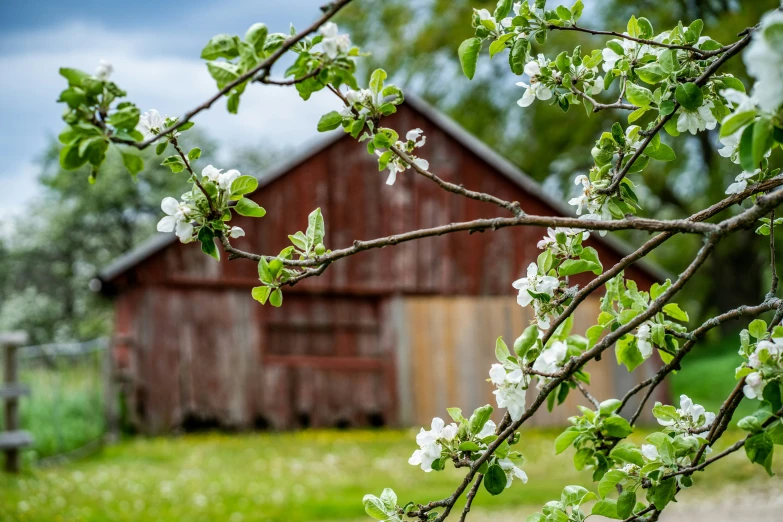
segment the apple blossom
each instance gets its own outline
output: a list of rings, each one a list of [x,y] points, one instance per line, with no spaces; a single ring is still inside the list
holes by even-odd
[[[351,46],[350,38],[348,34],[339,34],[337,25],[333,22],[327,22],[320,27],[319,32],[323,38],[321,42],[324,51],[330,59],[336,58],[339,53],[348,51]]]

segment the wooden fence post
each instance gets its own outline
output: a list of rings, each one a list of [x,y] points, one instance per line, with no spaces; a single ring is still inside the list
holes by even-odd
[[[8,333],[0,333],[0,348],[5,348],[4,369],[4,385],[0,390],[0,399],[5,399],[4,418],[5,431],[0,432],[0,451],[5,451],[6,455],[5,466],[6,471],[17,474],[20,470],[20,449],[33,443],[32,436],[27,432],[19,429],[19,412],[18,401],[20,396],[29,395],[30,389],[18,383],[16,353],[17,348],[27,343],[27,332],[10,332]]]

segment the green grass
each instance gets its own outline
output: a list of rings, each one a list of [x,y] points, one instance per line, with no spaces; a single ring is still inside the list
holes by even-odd
[[[0,520],[7,522],[102,522],[143,521],[166,522],[354,520],[364,518],[361,499],[365,493],[379,494],[384,487],[394,487],[402,503],[411,500],[420,502],[445,497],[452,491],[465,471],[450,468],[443,472],[425,473],[406,462],[415,445],[413,431],[308,431],[299,433],[231,435],[211,434],[176,438],[134,439],[109,448],[94,457],[57,468],[29,470],[19,477],[0,476]],[[557,431],[526,430],[518,447],[528,459],[523,467],[531,478],[527,486],[516,481],[508,491],[497,497],[490,497],[482,489],[475,506],[490,509],[515,506],[531,506],[531,510],[556,497],[567,483],[589,485],[589,476],[575,472],[571,463],[572,451],[554,457],[552,442]],[[731,483],[766,479],[760,466],[751,465],[740,451],[695,477],[703,492]],[[741,435],[730,431],[728,443]],[[634,435],[637,443],[644,434]]]
[[[45,366],[40,359],[20,361],[20,381],[31,388],[31,395],[20,399],[20,423],[22,428],[31,432],[34,438],[34,452],[26,452],[27,459],[42,458],[71,451],[102,436],[105,428],[103,413],[103,388],[100,369],[102,353],[84,354],[72,360],[61,357],[56,359],[57,368]],[[0,429],[3,422],[0,417]]]

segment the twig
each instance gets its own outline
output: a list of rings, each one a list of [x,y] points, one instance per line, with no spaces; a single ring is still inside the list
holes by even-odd
[[[777,273],[776,264],[775,234],[775,213],[774,209],[770,213],[770,231],[769,240],[770,258],[771,282],[769,295],[773,296],[776,294],[779,282]]]
[[[280,48],[265,60],[226,85],[206,101],[179,118],[175,124],[165,129],[141,142],[137,142],[112,138],[114,141],[133,146],[139,149],[143,149],[168,134],[179,128],[199,113],[208,109],[218,100],[228,93],[235,87],[251,79],[262,71],[267,71],[292,47],[308,35],[314,32],[347,5],[352,0],[335,0],[326,12],[312,24],[302,31],[284,41]]]
[[[466,502],[460,517],[460,522],[464,522],[471,508],[472,502],[477,493],[481,483],[483,479],[483,474],[479,473],[477,475],[473,486],[466,496]]]
[[[596,409],[600,406],[600,402],[594,397],[582,383],[574,378],[571,378],[571,380],[576,386],[586,399],[594,405]]]
[[[597,194],[612,194],[617,192],[619,185],[634,163],[643,153],[647,146],[666,124],[676,113],[679,107],[679,103],[675,101],[673,111],[660,119],[653,129],[645,134],[645,138],[639,145],[634,153],[622,169],[613,178],[612,182],[607,187],[594,189]],[[709,78],[722,65],[729,59],[738,53],[750,43],[752,34],[749,33],[733,44],[716,60],[708,67],[704,71],[694,82],[698,86],[703,85]]]

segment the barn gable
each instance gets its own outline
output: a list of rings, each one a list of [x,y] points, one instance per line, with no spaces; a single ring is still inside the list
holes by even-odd
[[[158,433],[195,423],[244,428],[253,427],[349,426],[417,423],[444,413],[447,406],[458,404],[467,410],[494,400],[484,374],[494,358],[494,338],[501,334],[511,339],[533,319],[531,311],[517,306],[511,284],[537,256],[541,227],[516,227],[474,234],[454,233],[363,252],[332,264],[322,275],[284,289],[284,307],[261,306],[250,297],[250,288],[259,285],[256,264],[243,260],[218,262],[200,253],[197,245],[179,243],[173,234],[159,235],[102,270],[100,277],[115,301],[115,351],[117,364],[129,385],[127,393],[131,418],[145,432]],[[339,131],[262,177],[252,199],[268,210],[264,219],[237,217],[231,221],[245,230],[246,236],[231,241],[240,249],[274,254],[289,245],[288,235],[306,227],[308,213],[321,207],[326,223],[326,246],[333,249],[349,246],[355,239],[369,239],[448,223],[505,215],[494,205],[451,194],[409,169],[390,187],[365,147]],[[419,127],[428,138],[422,152],[443,179],[520,203],[525,212],[542,215],[570,215],[570,210],[546,196],[535,182],[438,112],[411,97],[387,123],[402,132]],[[603,396],[610,397],[634,384],[634,378],[606,357],[599,366],[590,365]],[[628,252],[621,243],[593,234],[589,240],[608,267]],[[644,289],[661,278],[660,271],[639,262],[626,271]],[[578,332],[592,325],[598,312],[594,297],[579,307],[574,321]],[[579,397],[571,397],[565,407],[534,422],[563,423]],[[584,285],[592,276],[586,273],[572,279]]]
[[[289,245],[287,235],[306,227],[307,214],[318,205],[323,209],[327,228],[326,245],[331,248],[343,248],[356,239],[369,239],[452,222],[506,215],[496,206],[447,193],[411,170],[399,176],[393,188],[384,184],[385,174],[377,172],[376,159],[366,154],[364,147],[339,130],[314,145],[305,145],[298,155],[259,176],[260,186],[252,197],[269,212],[262,220],[238,217],[231,221],[246,230],[248,236],[232,241],[240,249],[271,254]],[[298,290],[321,291],[362,287],[363,291],[384,293],[390,291],[506,294],[510,283],[524,271],[523,262],[533,260],[538,253],[535,244],[544,231],[534,226],[482,233],[466,238],[466,232],[394,246],[397,255],[371,250],[332,265],[323,276],[300,283]],[[388,125],[402,132],[417,127],[424,129],[428,144],[421,151],[442,178],[475,190],[499,195],[505,199],[519,201],[526,213],[573,216],[572,208],[548,196],[535,181],[441,113],[415,97],[408,97],[398,113],[389,118]],[[181,245],[173,234],[157,234],[135,249],[112,262],[98,274],[107,290],[144,278],[188,281],[195,277],[237,285],[257,278],[251,262],[218,263],[198,253],[194,245]],[[593,234],[591,242],[600,252],[605,265],[632,251],[616,237]],[[645,282],[664,279],[668,274],[643,259],[631,268],[632,276]],[[488,254],[493,260],[493,270],[477,270],[483,263],[481,257]]]

